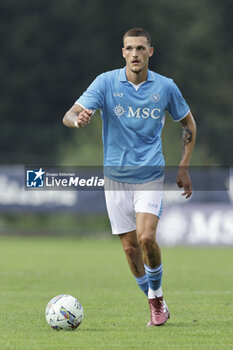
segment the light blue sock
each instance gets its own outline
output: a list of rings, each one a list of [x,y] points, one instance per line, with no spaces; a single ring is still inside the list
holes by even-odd
[[[146,274],[147,276],[149,288],[153,290],[156,290],[161,287],[162,276],[163,272],[163,268],[162,264],[155,268],[151,268],[146,265],[144,265]]]
[[[149,289],[147,275],[145,274],[144,276],[138,277],[134,276],[138,285],[143,292],[144,292],[147,297],[148,295],[148,287]]]

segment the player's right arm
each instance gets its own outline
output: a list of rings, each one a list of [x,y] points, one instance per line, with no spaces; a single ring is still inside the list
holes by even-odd
[[[90,123],[90,120],[93,113],[94,112],[77,104],[74,104],[66,113],[63,118],[63,124],[68,127],[72,128],[76,128],[85,126]]]

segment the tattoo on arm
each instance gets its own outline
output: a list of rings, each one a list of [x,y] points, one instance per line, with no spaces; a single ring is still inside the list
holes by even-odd
[[[191,143],[192,139],[192,131],[186,126],[184,126],[183,129],[183,150],[184,150],[186,146],[190,143]]]

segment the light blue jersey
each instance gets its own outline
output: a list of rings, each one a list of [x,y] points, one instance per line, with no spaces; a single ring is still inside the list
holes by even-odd
[[[137,89],[127,80],[125,68],[107,72],[98,76],[83,94],[75,103],[91,110],[95,110],[100,109],[103,122],[104,169],[104,174],[113,180],[132,183],[140,183],[152,181],[162,176],[165,163],[162,152],[161,133],[165,119],[165,111],[168,111],[174,121],[179,121],[185,117],[189,112],[189,108],[180,91],[173,80],[148,70],[147,80]]]

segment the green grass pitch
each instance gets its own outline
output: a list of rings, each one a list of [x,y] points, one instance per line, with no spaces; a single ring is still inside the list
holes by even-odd
[[[84,350],[138,349],[142,350],[159,349],[186,349],[217,349],[233,349],[233,274],[232,270],[233,248],[192,248],[188,247],[172,248],[162,248],[164,270],[163,287],[165,297],[171,313],[171,318],[164,326],[147,328],[146,324],[149,319],[149,307],[145,297],[138,287],[128,268],[120,243],[117,238],[109,239],[45,238],[32,238],[0,237],[0,294],[1,305],[0,320],[0,349],[5,350],[79,349]],[[66,293],[76,296],[84,307],[84,319],[79,329],[68,332],[62,331],[58,332],[50,328],[45,321],[44,312],[47,302],[54,296],[61,293]]]

